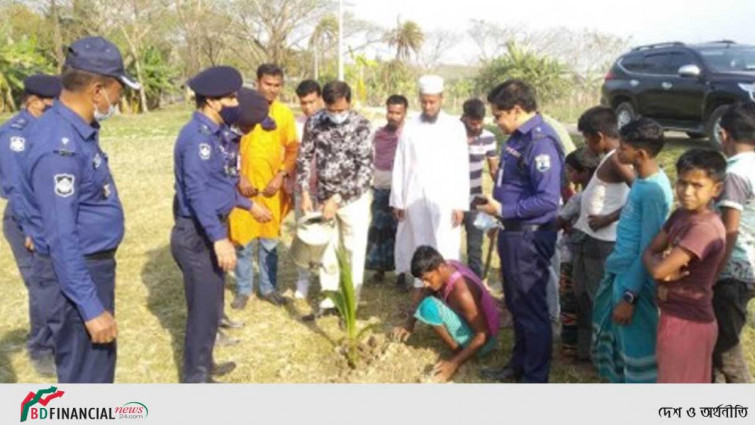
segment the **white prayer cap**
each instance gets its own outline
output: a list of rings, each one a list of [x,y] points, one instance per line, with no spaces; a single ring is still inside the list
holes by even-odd
[[[443,93],[444,89],[444,80],[440,76],[436,75],[424,75],[419,80],[419,84],[420,94],[432,95],[439,94]]]

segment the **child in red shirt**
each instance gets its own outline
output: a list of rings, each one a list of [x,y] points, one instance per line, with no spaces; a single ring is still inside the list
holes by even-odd
[[[657,283],[657,303],[661,311],[657,337],[656,355],[658,366],[658,382],[671,383],[709,383],[711,379],[713,349],[716,342],[718,330],[712,303],[713,287],[719,265],[725,254],[725,229],[718,215],[713,211],[711,201],[720,194],[726,170],[726,159],[715,150],[693,149],[683,154],[677,161],[677,174],[676,193],[680,206],[669,218],[660,232],[645,251],[643,259],[648,270]]]

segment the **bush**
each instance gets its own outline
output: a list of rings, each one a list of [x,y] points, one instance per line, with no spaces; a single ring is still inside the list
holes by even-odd
[[[475,79],[475,90],[480,93],[486,93],[497,85],[508,79],[516,78],[526,81],[535,88],[539,104],[546,103],[564,98],[569,92],[571,72],[567,66],[556,60],[548,57],[538,55],[519,48],[513,41],[507,44],[507,54],[494,59],[483,65]]]

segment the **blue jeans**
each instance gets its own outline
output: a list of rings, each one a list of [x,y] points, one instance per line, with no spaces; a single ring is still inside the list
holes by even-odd
[[[261,295],[265,296],[271,293],[277,289],[277,274],[278,256],[277,249],[278,239],[259,238],[253,240],[245,246],[237,248],[237,264],[235,271],[237,282],[237,293],[240,295],[251,295],[253,291],[254,272],[252,259],[255,242],[259,241],[259,251],[258,256],[260,276],[259,290]]]

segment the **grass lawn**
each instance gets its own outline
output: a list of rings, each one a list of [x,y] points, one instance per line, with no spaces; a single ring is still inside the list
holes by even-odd
[[[169,235],[172,224],[173,175],[172,150],[177,132],[190,116],[189,108],[176,107],[142,116],[119,116],[106,123],[101,140],[103,148],[108,154],[126,214],[126,236],[118,252],[116,295],[119,331],[116,383],[178,383],[182,352],[186,310],[182,280],[169,250]],[[449,354],[427,327],[420,326],[408,345],[388,343],[382,335],[403,321],[400,312],[409,297],[389,283],[365,285],[358,316],[361,321],[377,324],[378,348],[371,362],[352,372],[346,369],[333,344],[343,336],[336,318],[329,317],[312,324],[302,322],[298,317],[309,312],[318,299],[295,303],[286,308],[277,308],[256,298],[241,312],[230,309],[233,281],[229,279],[225,311],[233,318],[245,322],[245,328],[227,332],[243,341],[234,347],[220,347],[215,350],[216,361],[235,360],[239,366],[232,374],[223,378],[225,382],[282,383],[305,382],[424,382],[430,369],[438,358]],[[0,242],[0,290],[4,296],[0,308],[0,382],[45,382],[34,371],[25,353],[25,336],[28,328],[27,293],[20,279],[8,247],[3,238]],[[455,382],[480,382],[479,368],[502,365],[510,354],[512,339],[511,329],[503,329],[498,350],[486,357],[468,362],[455,377]],[[597,382],[597,376],[589,366],[568,364],[555,349],[551,382]],[[287,232],[279,249],[279,284],[290,297],[297,274],[286,252],[292,236]],[[680,153],[696,144],[685,139],[671,140],[662,157],[664,168],[673,176],[673,163]],[[751,367],[755,368],[755,331],[750,323],[745,332],[745,344]],[[498,263],[494,257],[491,279],[499,289]],[[292,214],[286,228],[291,228]]]

